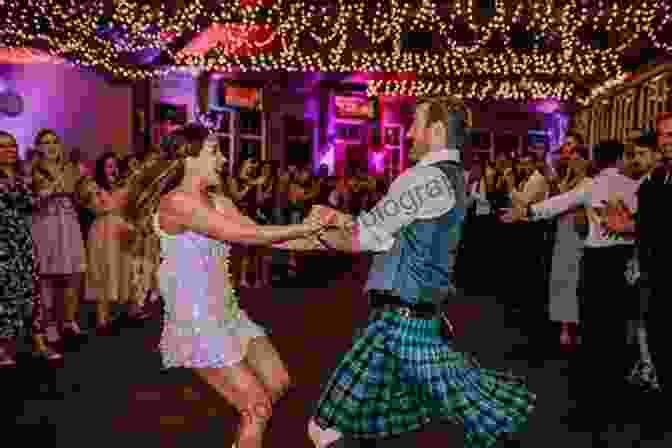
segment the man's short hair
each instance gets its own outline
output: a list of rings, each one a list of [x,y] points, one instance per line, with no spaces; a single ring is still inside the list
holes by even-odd
[[[577,144],[582,145],[584,144],[584,140],[581,134],[573,130],[571,130],[566,133],[566,139],[571,138],[575,139],[577,143]]]
[[[430,128],[438,122],[443,123],[446,129],[447,135],[446,145],[450,146],[454,145],[461,148],[467,143],[468,129],[471,124],[471,118],[470,111],[466,106],[463,101],[455,98],[441,97],[427,97],[419,99],[416,110],[420,110],[421,106],[426,105],[425,114],[425,128]]]

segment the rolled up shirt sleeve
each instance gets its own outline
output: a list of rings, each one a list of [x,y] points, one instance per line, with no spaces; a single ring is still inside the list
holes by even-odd
[[[563,194],[558,195],[546,200],[537,203],[530,206],[530,211],[529,220],[536,221],[552,218],[567,211],[580,206],[589,204],[591,195],[592,186],[592,182],[586,182]]]

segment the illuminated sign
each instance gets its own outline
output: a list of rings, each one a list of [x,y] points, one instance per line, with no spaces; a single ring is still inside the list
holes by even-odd
[[[369,99],[365,97],[351,96],[334,96],[335,112],[337,118],[352,119],[360,119],[365,120],[372,119],[374,115],[374,111],[371,103]]]
[[[230,86],[226,86],[224,89],[224,105],[257,110],[262,110],[262,94],[261,89]]]

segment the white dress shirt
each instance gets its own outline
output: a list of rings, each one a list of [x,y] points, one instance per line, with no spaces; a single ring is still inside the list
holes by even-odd
[[[551,218],[571,209],[585,205],[589,220],[589,233],[584,242],[585,247],[608,247],[622,245],[631,245],[635,243],[633,239],[608,234],[604,220],[607,202],[620,199],[633,214],[637,209],[637,193],[640,183],[624,175],[616,168],[603,169],[593,180],[585,182],[567,192],[531,206],[529,220],[538,220]]]

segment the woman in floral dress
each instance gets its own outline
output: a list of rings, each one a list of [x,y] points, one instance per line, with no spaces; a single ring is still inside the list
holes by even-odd
[[[11,134],[0,131],[0,367],[15,365],[16,340],[23,332],[26,321],[30,322],[35,353],[47,359],[61,358],[60,355],[47,346],[44,323],[44,308],[42,304],[39,286],[39,274],[36,268],[35,252],[29,224],[30,214],[35,203],[35,199],[29,181],[17,171],[17,142]]]

